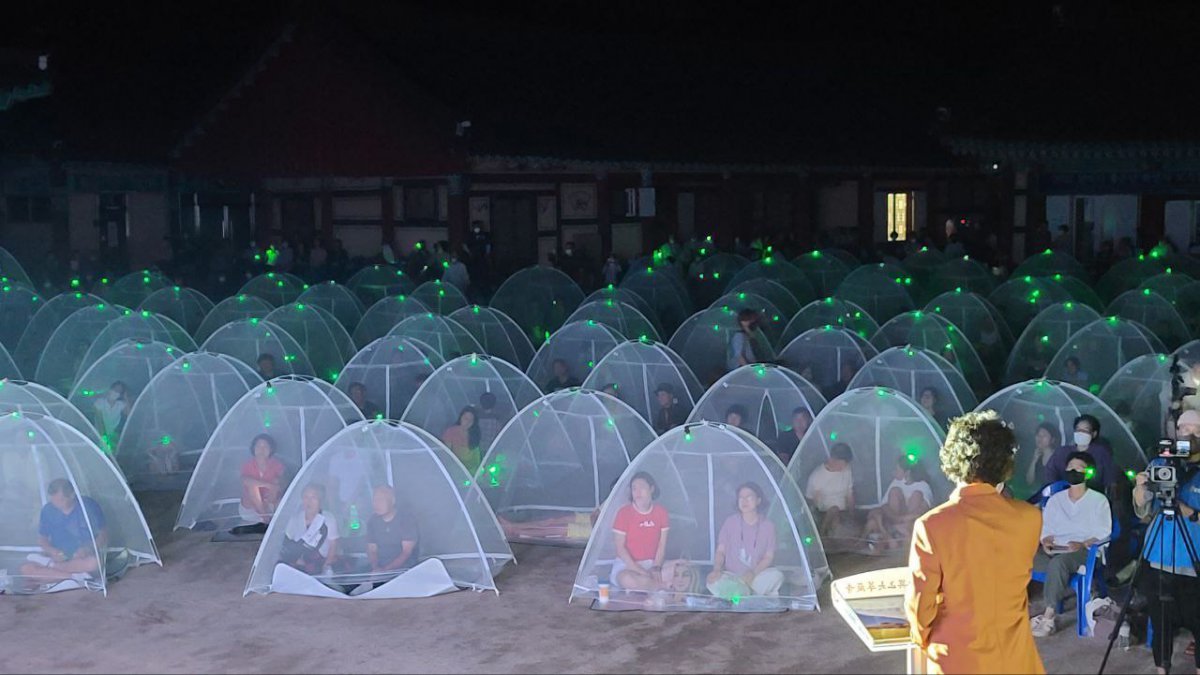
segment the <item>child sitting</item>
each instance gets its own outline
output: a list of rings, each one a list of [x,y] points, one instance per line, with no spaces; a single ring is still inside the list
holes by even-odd
[[[805,495],[820,517],[819,530],[821,535],[826,536],[834,535],[841,523],[843,514],[854,509],[853,483],[853,474],[850,466],[853,460],[853,452],[846,443],[837,443],[830,449],[828,459],[811,473],[806,484]]]

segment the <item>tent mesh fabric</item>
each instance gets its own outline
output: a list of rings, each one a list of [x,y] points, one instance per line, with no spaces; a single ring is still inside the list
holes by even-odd
[[[340,285],[333,281],[328,281],[320,284],[312,285],[298,297],[297,303],[318,307],[324,310],[334,317],[347,331],[352,331],[357,326],[366,310],[362,302],[348,287]]]
[[[719,308],[731,313],[735,316],[744,309],[754,310],[758,315],[757,326],[770,345],[778,344],[789,319],[789,315],[763,296],[748,292],[740,291],[726,294],[714,301],[712,308]]]
[[[1069,275],[1081,280],[1088,280],[1090,276],[1082,264],[1069,254],[1051,249],[1046,249],[1041,252],[1030,256],[1020,263],[1012,273],[1014,277],[1032,276],[1039,277],[1057,274]]]
[[[1045,372],[1047,378],[1068,382],[1085,389],[1094,394],[1098,394],[1103,386],[1121,366],[1141,355],[1167,352],[1160,340],[1138,323],[1116,317],[1108,317],[1094,321],[1070,336],[1052,359]]]
[[[964,412],[974,409],[978,401],[960,371],[945,359],[933,352],[908,345],[886,349],[867,361],[850,382],[848,389],[871,387],[883,387],[900,391],[919,403],[941,426],[946,427],[950,418],[959,416]]]
[[[1053,357],[1069,338],[1085,326],[1100,318],[1099,314],[1089,306],[1070,301],[1052,305],[1042,310],[1032,321],[1028,322],[1014,346],[1007,360],[1003,382],[1010,384],[1041,377]]]
[[[232,357],[256,371],[260,371],[259,359],[265,355],[270,355],[274,371],[259,373],[269,377],[286,374],[315,375],[314,368],[300,344],[286,330],[268,321],[252,318],[232,322],[218,329],[200,347],[201,351],[224,354]]]
[[[997,381],[1002,375],[1006,360],[1011,352],[1015,339],[1007,322],[985,297],[977,293],[956,291],[944,293],[932,299],[926,306],[924,311],[938,314],[944,317],[957,327],[974,347],[987,368],[992,380]]]
[[[1099,393],[1100,399],[1114,411],[1126,426],[1130,428],[1140,448],[1151,448],[1159,439],[1168,437],[1168,427],[1170,423],[1168,415],[1172,394],[1172,359],[1165,354],[1145,354],[1134,359],[1120,368],[1108,381]]]
[[[793,266],[800,270],[807,277],[813,288],[820,296],[831,296],[840,284],[850,272],[852,268],[836,256],[826,254],[820,251],[812,251],[798,257],[792,261]]]
[[[526,335],[512,319],[497,309],[472,305],[455,311],[448,318],[459,323],[471,334],[485,353],[505,360],[523,369],[528,367],[534,357],[534,349]]]
[[[23,285],[12,283],[4,283],[0,288],[0,344],[11,352],[17,349],[23,332],[45,303],[44,299],[35,291]]]
[[[169,318],[143,310],[122,316],[108,323],[92,339],[90,345],[80,362],[74,378],[76,382],[81,375],[115,346],[125,340],[131,340],[143,342],[160,342],[172,345],[185,352],[195,351],[197,346],[188,333],[180,326]]]
[[[964,292],[972,292],[988,295],[997,287],[997,280],[983,264],[966,256],[959,258],[953,258],[938,266],[930,276],[930,281],[926,291],[932,296],[942,293],[961,289]]]
[[[186,353],[168,343],[127,340],[120,341],[81,374],[68,399],[72,405],[91,419],[103,442],[100,449],[110,452],[116,447],[129,408],[148,384],[159,371]]]
[[[542,266],[534,266],[518,271],[506,279],[496,291],[489,304],[503,312],[518,324],[536,347],[564,324],[566,318],[583,302],[584,294],[576,282],[560,270]]]
[[[586,389],[612,394],[633,408],[660,432],[674,425],[682,424],[703,392],[703,388],[690,369],[669,347],[654,342],[630,341],[618,346],[607,354],[591,371],[582,386]],[[670,396],[670,405],[663,409],[657,393],[665,386]]]
[[[45,344],[33,375],[33,379],[65,395],[70,392],[80,368],[94,338],[110,323],[130,313],[128,309],[103,303],[77,310],[58,326]]]
[[[269,272],[248,280],[237,293],[259,297],[269,302],[276,307],[294,302],[308,286],[300,279],[290,274],[278,272]]]
[[[981,397],[991,393],[992,388],[988,370],[969,339],[961,330],[942,315],[918,310],[897,316],[885,323],[870,341],[880,351],[891,347],[909,345],[934,352],[956,366],[962,373],[977,396]]]
[[[879,329],[879,324],[864,310],[851,302],[832,297],[828,297],[812,302],[800,309],[787,324],[779,341],[780,346],[786,345],[806,331],[828,325],[837,328],[846,328],[856,333],[865,340],[869,340]]]
[[[365,399],[371,403],[366,414],[373,418],[376,411],[388,419],[400,419],[416,391],[421,385],[444,361],[434,349],[417,340],[396,336],[385,336],[374,341],[359,351],[344,368],[336,383],[338,388],[349,395],[351,386],[359,384],[365,388]]]
[[[753,262],[741,268],[729,282],[728,291],[733,291],[743,284],[750,282],[768,280],[779,284],[791,295],[791,299],[800,305],[810,302],[818,297],[817,291],[804,273],[790,263],[778,257],[769,256],[761,260]]]
[[[405,275],[403,271],[389,265],[371,265],[361,269],[353,275],[346,281],[346,285],[359,299],[366,306],[370,306],[389,296],[405,295],[411,293],[414,287],[412,281]]]
[[[567,323],[542,344],[526,371],[530,379],[547,391],[579,385],[602,358],[624,340],[619,333],[605,325],[594,321]],[[566,366],[566,382],[551,382],[555,377],[555,363],[560,361]]]
[[[408,317],[392,328],[388,335],[404,337],[417,340],[431,347],[445,360],[450,360],[465,354],[484,352],[483,348],[470,332],[455,320],[431,312]]]
[[[77,310],[102,304],[104,301],[98,297],[90,294],[75,292],[58,295],[45,302],[33,317],[23,331],[17,347],[12,354],[21,371],[30,376],[34,375],[44,347],[60,325]]]
[[[723,293],[738,271],[750,263],[747,259],[736,254],[717,252],[694,259],[690,265],[687,276],[687,286],[692,297],[701,305],[708,305]]]
[[[108,303],[129,307],[136,307],[158,290],[171,287],[170,280],[159,272],[151,270],[144,270],[129,273],[113,281],[106,277],[101,279],[94,292],[104,298]]]
[[[905,280],[911,277],[890,275],[876,266],[863,266],[851,272],[838,287],[836,294],[837,298],[856,304],[878,321],[884,321],[900,313],[914,309],[915,304],[910,293],[911,284],[906,285]]]
[[[21,283],[31,288],[35,286],[21,264],[10,252],[3,248],[0,248],[0,275],[7,278],[10,282]]]
[[[1137,322],[1159,338],[1168,349],[1174,349],[1191,339],[1190,330],[1174,305],[1164,297],[1148,289],[1129,291],[1116,298],[1108,307],[1106,314],[1119,317]]]
[[[827,326],[811,329],[798,336],[780,351],[778,360],[818,387],[827,400],[835,397],[844,391],[853,377],[866,361],[878,353],[874,346],[856,333],[849,330]]]
[[[265,321],[281,328],[294,339],[307,357],[315,375],[332,382],[336,380],[344,365],[357,351],[351,337],[333,315],[317,306],[297,302],[276,308],[266,317]]]
[[[427,314],[431,311],[419,301],[405,295],[400,295],[383,298],[367,309],[362,319],[352,332],[352,336],[355,342],[360,348],[378,338],[388,334],[395,326],[408,317]]]
[[[645,339],[660,340],[660,335],[654,324],[641,312],[633,306],[618,300],[608,299],[606,300],[588,301],[578,307],[568,318],[567,323],[590,320],[605,324],[628,339]]]
[[[424,282],[412,291],[411,296],[426,306],[432,312],[439,315],[447,316],[456,310],[466,307],[469,303],[462,291],[452,284],[445,284],[439,280]]]
[[[692,313],[692,304],[686,286],[671,268],[636,267],[631,269],[622,282],[621,287],[636,293],[649,305],[663,329],[668,332],[676,330]]]
[[[140,303],[137,309],[153,312],[169,318],[179,325],[194,337],[206,316],[214,309],[214,303],[202,293],[193,289],[177,286],[171,286],[154,292]]]
[[[194,333],[196,341],[202,344],[206,340],[215,332],[226,324],[239,320],[255,318],[260,319],[264,318],[274,309],[273,305],[259,297],[243,294],[239,294],[225,299],[216,304],[204,318],[199,327]]]
[[[716,381],[731,369],[729,355],[733,333],[740,329],[737,319],[738,311],[730,307],[720,306],[700,311],[692,316],[675,332],[668,344],[689,366],[700,381],[706,386]],[[773,362],[776,358],[776,353],[766,336],[760,330],[751,344],[756,362]]]
[[[104,440],[88,418],[65,398],[52,390],[37,383],[8,379],[0,381],[0,414],[14,412],[30,412],[50,417],[67,424],[78,431],[103,451],[111,452],[110,446]]]

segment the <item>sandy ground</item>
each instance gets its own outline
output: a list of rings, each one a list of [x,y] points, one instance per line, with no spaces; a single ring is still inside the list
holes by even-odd
[[[4,646],[0,672],[512,672],[535,673],[640,672],[904,672],[900,654],[870,654],[828,604],[828,587],[822,594],[823,611],[752,615],[592,611],[566,602],[581,550],[523,546],[514,547],[520,565],[506,569],[497,581],[502,594],[462,592],[430,599],[386,601],[339,601],[280,595],[241,597],[257,546],[249,543],[211,543],[207,532],[171,532],[178,495],[143,495],[143,502],[164,559],[164,567],[139,567],[111,587],[107,596],[79,591],[43,596],[0,596],[0,634]],[[1102,657],[1103,641],[1077,638],[1070,626],[1039,643],[1049,673],[1096,672]],[[1154,673],[1149,650],[1137,646],[1129,652],[1115,651],[1108,673]],[[883,566],[877,559],[834,559],[835,577]],[[1182,665],[1182,641],[1175,662]]]

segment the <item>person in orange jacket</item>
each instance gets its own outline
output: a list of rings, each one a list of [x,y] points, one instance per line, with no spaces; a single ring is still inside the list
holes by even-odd
[[[1012,431],[993,410],[963,415],[952,422],[940,455],[943,472],[958,485],[948,501],[920,517],[914,525],[909,564],[911,576],[905,606],[914,642],[928,660],[928,673],[1045,673],[1044,667],[1031,632],[1027,590],[1041,529],[1041,515],[1036,507],[1000,495],[1004,482],[1013,475],[1017,442]]]

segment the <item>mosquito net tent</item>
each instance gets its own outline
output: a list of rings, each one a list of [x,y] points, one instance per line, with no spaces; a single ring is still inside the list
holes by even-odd
[[[1130,428],[1140,447],[1149,449],[1160,439],[1168,436],[1168,415],[1172,393],[1172,358],[1164,354],[1145,354],[1134,359],[1120,368],[1108,381],[1100,391],[1099,398],[1116,413],[1124,425]]]
[[[1075,302],[1073,298],[1062,286],[1033,277],[1010,278],[988,295],[988,299],[1013,327],[1025,326],[1039,313],[1046,308],[1057,303]]]
[[[924,312],[932,312],[944,317],[961,332],[975,348],[988,371],[991,381],[998,381],[1003,374],[1005,363],[1011,352],[1015,339],[1007,322],[983,295],[971,292],[953,291],[934,297],[925,308]]]
[[[405,295],[412,292],[414,285],[402,270],[390,265],[370,265],[359,270],[346,281],[346,286],[357,296],[364,306],[369,307],[389,296]]]
[[[314,367],[300,344],[284,329],[268,321],[255,318],[232,321],[216,331],[200,347],[201,351],[228,355],[253,369],[264,379],[286,374],[315,375]]]
[[[75,380],[116,345],[126,340],[145,342],[160,342],[172,345],[185,352],[195,351],[197,346],[188,333],[180,326],[170,319],[145,310],[128,313],[110,322],[93,337],[89,347],[79,364]]]
[[[139,271],[132,272],[114,280],[108,277],[103,277],[93,291],[110,303],[126,307],[137,307],[156,291],[173,286],[170,281],[165,275],[157,271],[147,269]]]
[[[639,267],[631,269],[621,283],[621,287],[636,293],[649,305],[662,328],[667,332],[675,331],[692,313],[692,304],[685,285],[674,271],[670,269],[647,267]]]
[[[85,415],[65,398],[52,390],[37,383],[6,379],[0,381],[0,413],[19,412],[31,412],[51,417],[76,429],[90,441],[105,452],[111,452],[110,448],[91,422],[89,417]]]
[[[1164,297],[1147,288],[1140,290],[1127,291],[1115,299],[1107,308],[1107,315],[1116,316],[1136,322],[1147,329],[1161,340],[1168,349],[1174,349],[1190,340],[1192,333],[1174,305]]]
[[[916,307],[909,291],[911,284],[905,285],[906,276],[893,276],[877,266],[864,266],[856,269],[849,274],[838,287],[835,297],[850,302],[860,307],[876,320],[883,321],[903,312],[912,310]]]
[[[680,356],[704,386],[708,386],[741,363],[735,363],[730,352],[733,334],[741,329],[737,320],[738,310],[724,305],[700,311],[688,319],[671,337],[668,346]],[[772,362],[777,358],[769,339],[764,332],[758,330],[749,344],[756,362]]]
[[[645,609],[661,611],[769,611],[818,609],[817,591],[829,575],[828,563],[805,500],[781,463],[766,446],[744,430],[705,421],[677,428],[648,445],[632,462],[614,486],[599,515],[578,570],[570,600],[592,601],[596,609]],[[663,550],[662,575],[646,575],[629,568],[650,566],[660,546]],[[754,574],[755,567],[769,554],[771,565]]]
[[[80,368],[94,338],[110,323],[130,313],[129,309],[104,303],[77,310],[58,326],[43,347],[33,379],[65,395],[70,392]]]
[[[1074,277],[1061,274],[1056,274],[1046,277],[1038,277],[1041,281],[1054,284],[1066,291],[1072,300],[1089,306],[1099,311],[1103,311],[1105,303],[1096,292],[1091,285]]]
[[[803,273],[808,279],[814,290],[821,296],[831,296],[844,279],[858,263],[853,263],[853,267],[834,255],[829,255],[819,250],[815,250],[797,257],[792,261],[792,265]]]
[[[1186,274],[1169,271],[1154,276],[1147,279],[1140,284],[1139,289],[1148,289],[1164,297],[1174,305],[1185,295],[1185,289],[1197,280]]]
[[[794,315],[785,328],[779,342],[780,346],[788,344],[801,334],[813,328],[821,328],[827,325],[837,328],[846,328],[856,333],[865,340],[869,340],[879,329],[879,325],[869,314],[853,303],[833,297],[828,297],[809,303]]]
[[[777,344],[789,320],[789,316],[766,298],[750,292],[739,291],[726,294],[716,300],[711,307],[725,309],[731,312],[736,316],[741,310],[751,309],[758,313],[757,326],[771,345]]]
[[[275,307],[264,299],[250,295],[240,294],[225,299],[216,304],[212,310],[205,316],[199,327],[194,333],[196,341],[202,344],[206,340],[219,329],[229,323],[245,319],[261,319],[266,317]]]
[[[202,293],[194,289],[178,286],[171,286],[157,290],[140,303],[137,309],[151,312],[171,319],[191,335],[196,335],[204,320],[215,307],[213,302]]]
[[[501,429],[517,412],[542,395],[542,391],[517,368],[497,358],[473,353],[446,362],[425,380],[414,395],[402,417],[403,421],[421,428],[443,441],[472,473],[478,467],[482,453],[496,437]]]
[[[0,343],[0,379],[21,379],[22,377],[20,370],[4,345]]]
[[[1135,289],[1145,281],[1159,274],[1164,273],[1169,265],[1165,263],[1161,256],[1152,257],[1140,254],[1138,257],[1122,260],[1112,265],[1099,279],[1096,284],[1096,290],[1104,300],[1110,301],[1116,298],[1126,291]],[[1172,267],[1172,271],[1187,273],[1185,269]]]
[[[267,301],[276,307],[294,302],[307,287],[303,280],[291,274],[280,272],[269,272],[255,277],[247,281],[237,293],[259,297]]]
[[[575,546],[583,547],[588,540],[596,512],[630,461],[657,437],[646,421],[625,403],[603,393],[570,388],[537,399],[511,419],[489,447],[476,479],[510,542]]]
[[[818,292],[803,272],[782,258],[775,256],[768,256],[760,260],[752,262],[739,270],[730,281],[727,293],[737,289],[748,282],[770,281],[778,284],[786,290],[797,309],[803,304],[810,302],[818,297]],[[779,295],[760,283],[744,289],[770,298]],[[785,301],[789,298],[781,298]]]
[[[116,446],[130,407],[154,376],[162,369],[186,353],[168,343],[127,339],[118,343],[82,372],[67,400],[76,408],[87,415],[101,435],[101,449],[111,453]]]
[[[45,303],[41,296],[29,287],[15,283],[3,283],[0,287],[0,344],[11,352],[18,348],[21,336],[36,314]]]
[[[542,266],[534,266],[523,269],[508,277],[495,292],[489,304],[503,312],[517,323],[527,335],[534,346],[538,346],[552,333],[558,330],[572,311],[582,303],[584,294],[575,281],[558,269]]]
[[[387,419],[400,419],[408,404],[419,387],[444,361],[434,349],[418,340],[397,336],[385,336],[374,341],[358,352],[345,367],[335,385],[348,396],[356,385],[361,386],[361,396],[370,405],[364,405],[364,415],[371,419],[380,414]]]
[[[648,421],[658,433],[683,423],[704,390],[690,369],[677,354],[668,347],[652,341],[628,341],[619,345],[598,362],[583,383],[583,388],[611,394],[628,404]]]
[[[934,352],[953,364],[961,371],[978,398],[991,394],[992,387],[988,371],[966,335],[941,314],[918,310],[897,316],[882,325],[870,342],[880,351],[891,347],[909,345]]]
[[[578,386],[602,358],[625,339],[617,331],[599,322],[590,320],[565,324],[540,346],[526,372],[530,378],[548,393],[556,390]]]
[[[785,462],[790,458],[801,438],[816,415],[826,405],[826,400],[815,385],[788,368],[771,364],[755,364],[740,367],[728,373],[706,391],[697,402],[687,422],[710,421],[738,427],[753,435],[769,447]]]
[[[1200,335],[1200,281],[1188,285],[1180,292],[1175,304],[1178,311],[1187,323],[1193,335]]]
[[[458,322],[469,332],[486,354],[498,357],[523,369],[528,367],[534,357],[534,350],[529,340],[517,324],[500,310],[476,305],[472,305],[453,312],[448,319]]]
[[[8,280],[16,283],[20,283],[32,288],[35,286],[19,261],[6,249],[0,247],[0,274]]]
[[[985,265],[966,256],[952,258],[938,266],[930,277],[930,282],[927,292],[933,295],[960,289],[964,292],[973,292],[988,296],[997,286],[996,278]]]
[[[395,326],[408,317],[427,314],[431,311],[419,301],[405,295],[384,297],[369,308],[352,333],[353,340],[360,348],[380,337],[387,335]]]
[[[108,583],[139,564],[162,563],[144,517],[119,471],[91,441],[66,423],[34,413],[11,413],[0,417],[0,510],[5,516],[0,527],[0,569],[0,584],[7,593],[41,593],[83,588],[106,593]],[[62,561],[47,557],[44,540],[66,557]]]
[[[389,335],[404,337],[417,340],[434,349],[443,360],[449,360],[465,354],[481,353],[485,350],[466,328],[453,319],[430,312],[424,314],[408,317],[391,329]]]
[[[1099,314],[1089,306],[1070,301],[1063,303],[1057,303],[1044,309],[1025,326],[1007,359],[1003,381],[1006,385],[1042,377],[1054,356],[1070,337],[1085,326],[1100,318]]]
[[[827,325],[820,328],[810,329],[794,339],[780,351],[778,360],[818,387],[827,400],[835,397],[843,392],[857,372],[867,360],[879,353],[868,341],[850,330]]]
[[[251,369],[236,359],[220,354],[198,352],[182,357],[158,372],[130,407],[116,450],[115,457],[133,489],[162,490],[181,490],[185,488],[201,452],[221,419],[233,404],[261,380]]]
[[[1065,443],[1072,443],[1075,419],[1082,414],[1093,415],[1100,423],[1100,437],[1111,452],[1116,471],[1141,470],[1146,462],[1144,454],[1131,432],[1111,409],[1097,397],[1069,383],[1040,379],[1014,384],[998,392],[980,404],[976,410],[994,410],[1007,422],[1011,424],[1018,441],[1015,473],[1008,483],[1016,497],[1024,499],[1046,484],[1063,477],[1051,474],[1048,465],[1054,452]]]
[[[903,258],[901,265],[914,279],[914,284],[921,288],[931,288],[936,274],[939,267],[948,261],[946,255],[938,249],[927,246],[923,246],[918,249],[909,253]]]
[[[333,315],[319,307],[296,302],[278,307],[267,316],[265,321],[281,328],[296,341],[308,359],[315,375],[331,382],[335,381],[345,364],[357,351],[351,337]]]
[[[611,301],[615,303],[622,303],[636,309],[654,328],[659,335],[663,335],[663,330],[652,308],[641,296],[627,289],[621,288],[610,284],[593,292],[585,298],[584,303]],[[722,293],[718,292],[712,296],[713,300]]]
[[[74,292],[57,295],[44,303],[25,327],[18,342],[18,346],[12,354],[16,363],[22,372],[30,376],[34,375],[44,348],[52,336],[62,323],[78,310],[88,307],[94,307],[104,304],[103,300],[96,296],[87,293]]]
[[[300,470],[284,494],[257,553],[245,593],[287,593],[310,596],[361,599],[427,597],[459,589],[496,590],[494,578],[513,557],[500,526],[473,478],[439,441],[422,430],[399,422],[377,420],[351,425],[326,442]]]
[[[789,474],[801,488],[814,510],[826,548],[873,554],[907,554],[911,525],[884,520],[877,510],[898,492],[906,499],[920,494],[919,506],[926,509],[944,502],[953,487],[941,472],[939,454],[944,437],[941,427],[914,400],[896,390],[881,387],[849,390],[828,404],[815,419],[788,466]]]
[[[707,305],[725,292],[729,282],[739,270],[748,265],[749,261],[740,255],[722,252],[716,252],[696,259],[689,265],[687,283],[691,296],[700,304]]]
[[[1193,340],[1188,343],[1176,349],[1172,354],[1173,357],[1177,357],[1186,365],[1190,366],[1200,361],[1200,340]]]
[[[592,320],[610,327],[628,339],[639,339],[644,337],[653,340],[657,340],[661,337],[654,324],[634,306],[618,300],[607,299],[586,302],[578,307],[568,318],[567,323]]]
[[[1092,322],[1069,337],[1050,362],[1046,370],[1045,377],[1070,383],[1085,389],[1093,394],[1098,394],[1103,386],[1121,366],[1141,355],[1167,352],[1160,340],[1138,323],[1117,317],[1107,317]]]
[[[949,362],[937,354],[922,348],[906,345],[887,349],[867,361],[851,381],[847,388],[884,387],[900,391],[919,403],[923,409],[944,428],[948,426],[949,420],[973,409],[978,401],[961,372]]]
[[[1041,252],[1027,257],[1016,268],[1012,274],[1013,277],[1033,276],[1038,277],[1051,276],[1055,274],[1062,274],[1082,280],[1087,280],[1091,278],[1085,267],[1072,256],[1067,253],[1047,248]]]
[[[318,284],[312,285],[298,297],[297,303],[321,308],[332,316],[348,331],[352,331],[357,326],[366,310],[362,302],[348,287],[338,284],[334,281],[328,281]]]
[[[447,316],[454,311],[467,306],[469,303],[462,291],[453,284],[447,284],[439,280],[423,282],[412,291],[411,296],[426,306],[431,311],[438,315]]]
[[[300,376],[284,376],[258,385],[232,406],[221,420],[200,455],[184,496],[175,528],[191,528],[202,522],[211,524],[215,529],[226,530],[235,526],[268,523],[290,479],[319,447],[348,425],[363,420],[361,412],[346,395],[322,380]],[[246,490],[246,477],[260,482],[256,489]]]

